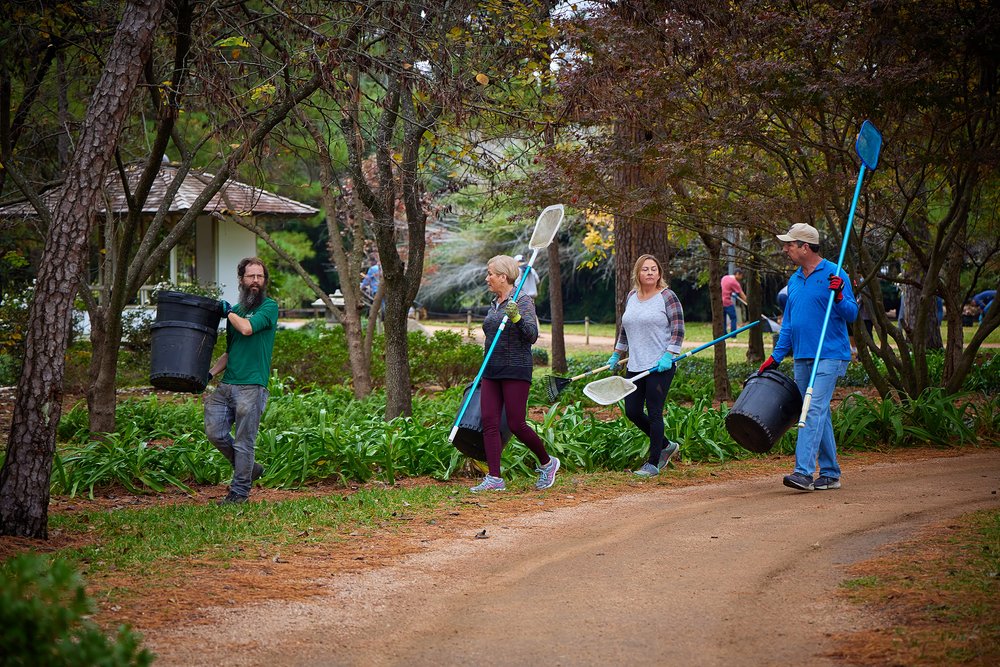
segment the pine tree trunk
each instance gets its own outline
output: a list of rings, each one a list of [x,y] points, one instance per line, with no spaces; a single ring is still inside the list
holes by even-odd
[[[747,324],[755,320],[761,321],[763,301],[762,288],[759,272],[748,268],[743,268],[745,280],[743,287],[747,298]],[[746,357],[749,362],[760,364],[765,357],[765,339],[770,340],[769,329],[765,329],[765,322],[748,330],[748,348]],[[754,252],[760,252],[762,248],[762,238],[760,232],[754,232],[750,240],[750,245]]]
[[[637,219],[627,216],[615,215],[615,228],[614,251],[616,293],[616,322],[619,327],[625,297],[633,287],[632,271],[636,260],[643,254],[651,254],[657,258],[666,272],[671,256],[668,229],[664,223]],[[627,202],[631,199],[631,191],[641,187],[643,179],[642,166],[637,163],[620,167],[616,175],[616,186],[620,197]],[[637,122],[621,123],[616,129],[616,138],[623,152],[645,141],[644,132]],[[670,276],[665,274],[664,278],[669,285]]]
[[[35,296],[30,308],[24,366],[18,385],[6,459],[0,474],[0,534],[47,538],[47,518],[51,470],[61,406],[66,351],[70,340],[71,309],[78,285],[86,275],[86,249],[98,199],[134,91],[163,12],[165,0],[151,0],[127,4],[101,78],[91,98],[72,163],[67,172],[63,194],[54,211],[36,281]]]
[[[551,368],[554,373],[566,374],[567,370],[566,350],[564,332],[564,314],[559,245],[556,240],[548,246],[548,278],[549,296],[551,315]]]
[[[95,313],[91,313],[91,338],[92,356],[87,397],[89,428],[92,435],[112,433],[116,430],[115,412],[117,401],[116,389],[117,375],[117,364],[122,336],[120,315],[114,316],[118,309],[101,307],[98,315],[95,319]]]
[[[705,233],[699,234],[709,254],[709,273],[708,282],[712,312],[712,338],[714,339],[724,335],[725,322],[722,307],[722,296],[721,281],[723,274],[722,244],[719,238]],[[732,396],[728,374],[726,343],[723,342],[714,346],[714,370],[713,374],[714,392],[714,400],[719,401],[732,401]]]

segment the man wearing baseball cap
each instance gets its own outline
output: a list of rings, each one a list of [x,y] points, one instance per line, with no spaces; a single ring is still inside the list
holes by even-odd
[[[785,486],[804,491],[839,489],[841,473],[837,460],[830,405],[837,379],[845,374],[852,355],[847,326],[857,318],[858,308],[847,273],[819,255],[819,232],[811,225],[799,223],[793,225],[786,234],[777,236],[787,257],[798,268],[788,280],[788,295],[781,331],[773,352],[760,367],[759,372],[778,365],[791,352],[794,357],[794,379],[801,393],[805,395],[816,358],[820,335],[831,290],[834,294],[834,302],[820,354],[812,396],[804,427],[797,434],[795,471],[782,479]],[[814,481],[813,474],[817,467],[818,458],[819,475]]]

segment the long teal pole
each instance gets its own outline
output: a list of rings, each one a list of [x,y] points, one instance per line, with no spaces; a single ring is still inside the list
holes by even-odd
[[[800,428],[805,426],[806,418],[811,402],[816,375],[835,297],[835,293],[831,290],[829,297],[822,326],[816,354],[810,376],[809,382],[803,400],[803,406],[797,426]],[[843,239],[835,271],[838,275],[842,267],[853,224],[853,220],[865,173],[865,166],[862,161]]]
[[[458,415],[449,436],[449,441],[453,443],[458,432],[460,423],[469,405],[498,341],[503,333],[508,322],[508,317],[505,312],[497,331],[485,355],[480,368],[468,392]],[[534,249],[527,267],[522,272],[521,278],[511,298],[516,302],[525,281],[538,254],[538,249]]]

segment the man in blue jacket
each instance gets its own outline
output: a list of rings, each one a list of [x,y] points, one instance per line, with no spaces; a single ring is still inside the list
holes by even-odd
[[[805,491],[839,489],[841,473],[837,460],[830,405],[837,379],[845,374],[851,355],[848,325],[857,318],[858,308],[847,273],[819,255],[819,234],[815,228],[805,223],[792,225],[787,234],[777,236],[787,257],[798,268],[788,281],[788,297],[780,334],[773,352],[760,367],[760,371],[779,364],[791,352],[794,357],[794,376],[801,393],[805,395],[816,358],[820,335],[831,291],[834,295],[834,302],[819,358],[812,398],[804,425],[797,434],[795,471],[782,479],[785,486]],[[814,481],[813,474],[817,467],[818,458],[819,475]]]

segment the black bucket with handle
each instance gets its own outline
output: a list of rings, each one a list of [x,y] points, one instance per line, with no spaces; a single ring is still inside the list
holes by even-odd
[[[801,394],[795,382],[776,369],[768,369],[750,376],[746,381],[742,391],[725,419],[726,429],[736,443],[748,450],[757,453],[767,453],[787,430],[796,423],[800,415],[803,403]]]
[[[482,424],[480,400],[481,383],[476,386],[475,391],[461,419],[453,444],[461,453],[474,459],[486,462],[486,457]],[[508,426],[505,411],[502,409],[500,423],[500,434],[502,445],[506,445],[512,434]],[[464,390],[462,401],[463,406],[472,386],[471,382]]]
[[[157,296],[157,310],[156,319],[152,325],[150,382],[156,388],[178,392],[201,393],[208,384],[213,349],[217,340],[221,311],[219,301],[196,295],[173,291],[158,291]]]

